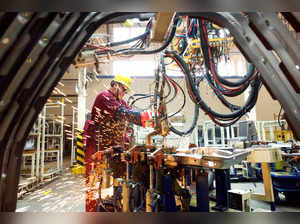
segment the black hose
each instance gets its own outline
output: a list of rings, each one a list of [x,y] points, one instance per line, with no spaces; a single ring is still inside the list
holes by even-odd
[[[196,127],[199,115],[199,106],[195,104],[195,107],[193,121],[191,127],[187,129],[189,130],[184,131],[180,131],[175,128],[170,122],[169,126],[170,124],[170,130],[174,133],[180,136],[187,135],[191,133],[194,129]],[[174,80],[172,80],[172,84],[174,87],[174,84],[181,90],[182,93],[184,98],[184,101],[180,109],[171,115],[167,117],[170,118],[175,115],[179,113],[184,107],[186,103],[186,97],[183,88]],[[164,60],[165,55],[164,54],[161,61],[163,65],[161,66],[164,66]],[[167,81],[169,81],[168,78]]]
[[[174,52],[166,52],[166,56],[176,58],[177,60],[182,66],[181,68],[186,78],[188,91],[190,94],[192,100],[195,104],[199,104],[202,109],[213,117],[225,120],[233,119],[250,111],[253,106],[255,105],[257,98],[261,82],[260,81],[260,77],[257,75],[256,79],[251,83],[251,91],[249,96],[245,104],[240,109],[229,114],[221,114],[212,110],[202,99],[199,93],[197,88],[195,86],[190,73],[188,66],[180,56]]]
[[[152,50],[148,50],[132,48],[133,47],[129,48],[116,50],[110,50],[109,53],[112,55],[119,54],[133,55],[136,54],[154,54],[159,52],[163,50],[170,44],[174,37],[176,32],[177,24],[180,18],[175,16],[170,34],[169,34],[168,38],[162,46],[156,49]],[[101,52],[96,52],[98,56],[99,55],[106,55],[108,52],[104,51],[99,51]],[[126,41],[128,41],[127,39]]]
[[[230,92],[222,92],[223,95],[230,97],[235,97],[243,93],[248,87],[250,83],[251,82],[247,82],[247,83],[240,87],[240,89]],[[213,80],[212,76],[207,73],[206,74],[206,79],[207,79],[209,84],[214,91],[217,92],[219,91],[217,90],[215,89],[217,89],[221,90],[222,88],[218,83]]]
[[[139,49],[133,50],[128,50],[122,53],[125,54],[152,54],[157,53],[163,50],[170,44],[174,37],[176,32],[177,24],[180,18],[175,16],[170,34],[169,34],[168,38],[162,46],[156,49],[152,50],[137,50]]]
[[[170,124],[170,130],[174,133],[180,136],[188,135],[188,134],[192,133],[192,132],[194,129],[196,127],[199,115],[199,105],[196,105],[195,103],[194,114],[193,121],[191,126],[188,130],[184,131],[180,131],[175,128],[175,127],[171,125],[173,124]]]
[[[142,99],[148,98],[154,96],[152,95],[144,95],[146,96],[142,96],[133,100],[130,104],[130,107],[134,106],[134,104],[138,101]],[[141,110],[145,110],[151,107],[153,104],[151,104],[146,108],[141,109]]]
[[[175,85],[177,84],[171,82],[172,85],[174,89],[173,97],[172,95],[171,99],[170,99],[165,103],[167,104],[173,101],[175,98],[177,94],[175,89],[176,89]],[[168,79],[167,78],[167,82],[170,86],[170,83]],[[165,79],[166,74],[162,75],[164,76]]]
[[[250,64],[249,68],[245,76],[240,80],[236,82],[232,82],[223,78],[219,75],[215,66],[215,62],[213,58],[212,57],[211,61],[208,52],[208,48],[210,48],[204,35],[203,27],[205,29],[206,29],[204,24],[202,24],[202,19],[198,19],[200,35],[201,42],[201,46],[205,62],[206,67],[210,70],[211,69],[210,64],[211,62],[212,64],[213,71],[216,77],[219,81],[221,83],[228,86],[233,87],[237,87],[242,85],[246,83],[254,74],[255,70],[255,66],[252,64]]]
[[[210,85],[214,92],[223,104],[224,105],[230,109],[231,111],[238,110],[242,107],[235,105],[234,105],[230,103],[230,102],[226,100],[224,96],[217,90],[215,88],[211,82],[211,76],[207,75],[205,75],[206,79],[208,80],[208,84]]]
[[[142,34],[132,38],[126,40],[115,42],[108,43],[108,47],[112,47],[125,44],[141,39],[145,38],[146,36],[150,34],[150,30],[147,30],[146,32]]]
[[[164,80],[165,78],[164,76],[166,72],[165,66],[163,54],[161,54],[161,72],[163,76]],[[165,99],[170,95],[171,91],[171,87],[169,82],[168,81],[169,80],[165,80],[167,81],[168,88],[168,93],[164,96],[161,97],[164,99]],[[170,102],[171,102],[171,100],[166,103],[166,104]]]
[[[249,81],[250,78],[254,75],[255,71],[255,66],[252,64],[249,65],[249,68],[246,74],[246,75],[243,76],[243,78],[236,82],[233,82],[223,78],[219,75],[215,66],[214,60],[213,62],[210,62],[214,65],[212,66],[215,74],[217,78],[221,83],[230,87],[237,87],[242,85]]]
[[[281,106],[278,116],[278,123],[282,131],[283,129],[284,131],[284,126],[285,125],[281,124],[280,120],[281,114],[283,108],[282,105]]]
[[[182,88],[175,80],[172,80],[176,86],[180,89],[183,95],[183,103],[179,110],[172,114],[173,115],[168,116],[168,118],[170,118],[179,113],[184,107],[186,103],[186,96],[183,89]]]

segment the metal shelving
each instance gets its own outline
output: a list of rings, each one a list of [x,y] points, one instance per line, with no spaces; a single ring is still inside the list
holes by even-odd
[[[42,123],[42,127],[41,162],[41,180],[48,177],[58,173],[62,172],[63,168],[63,161],[64,139],[64,101],[62,97],[61,103],[59,100],[55,103],[48,103],[44,106],[43,110]],[[60,121],[54,117],[51,119],[47,119],[47,108],[56,108],[60,109]],[[45,163],[46,161],[50,162],[54,160],[58,161],[56,162],[56,168],[52,167],[45,167]]]

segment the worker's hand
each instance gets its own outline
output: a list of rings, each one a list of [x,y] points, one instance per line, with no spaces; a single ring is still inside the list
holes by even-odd
[[[152,118],[152,112],[150,111],[144,111],[142,112],[141,113],[141,123],[143,127],[154,127],[154,124]]]

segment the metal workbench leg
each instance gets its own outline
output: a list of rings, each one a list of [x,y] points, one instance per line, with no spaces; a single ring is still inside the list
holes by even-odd
[[[204,171],[200,173],[198,173],[198,175],[196,178],[196,198],[197,204],[196,211],[203,212],[209,212],[209,194],[208,177],[208,173]]]
[[[31,177],[34,177],[35,163],[35,151],[32,156],[31,167]]]
[[[216,198],[217,202],[216,206],[212,207],[212,209],[220,211],[224,211],[228,209],[229,205],[228,200],[228,190],[230,187],[230,180],[228,176],[229,176],[229,169],[224,170],[220,169],[216,169],[215,171],[216,181]]]

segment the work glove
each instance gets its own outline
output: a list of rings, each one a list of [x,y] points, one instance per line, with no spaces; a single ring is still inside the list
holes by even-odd
[[[152,118],[152,112],[150,111],[144,111],[140,113],[141,117],[141,121],[142,127],[154,127],[154,124]]]

